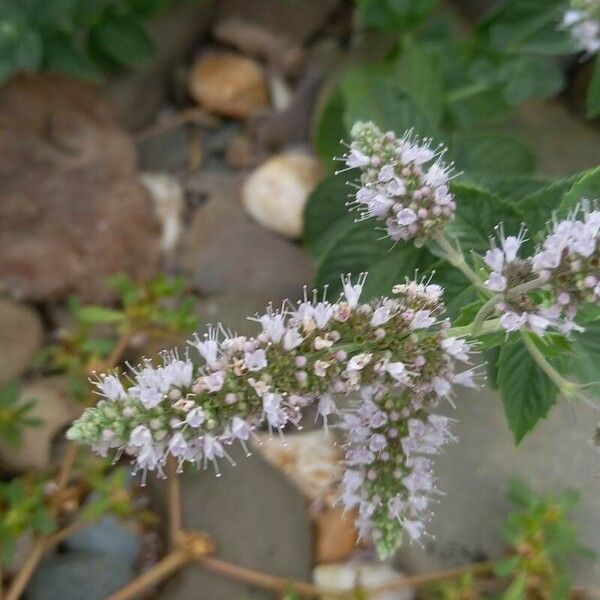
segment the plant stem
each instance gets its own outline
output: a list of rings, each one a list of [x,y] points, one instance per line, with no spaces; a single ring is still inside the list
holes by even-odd
[[[509,297],[516,296],[522,294],[541,288],[547,281],[541,278],[537,278],[532,280],[516,286],[507,290],[505,294]]]
[[[169,455],[166,466],[167,472],[167,497],[169,520],[169,537],[171,548],[175,548],[178,537],[182,529],[181,498],[181,493],[180,480],[177,471],[177,465],[176,460],[173,456]]]
[[[484,293],[488,296],[491,294],[490,290],[486,288],[481,280],[478,276],[467,263],[464,258],[462,252],[458,251],[444,235],[443,232],[440,232],[435,235],[434,239],[443,251],[448,262],[463,273],[475,286],[480,291]]]
[[[547,360],[531,338],[531,337],[527,332],[521,331],[521,337],[530,355],[538,365],[546,374],[553,383],[558,387],[559,391],[569,397],[574,395],[578,387],[577,385],[563,378]]]
[[[10,586],[6,600],[18,600],[46,550],[53,545],[48,542],[53,536],[41,536],[36,542],[30,554],[17,573]],[[53,493],[53,498],[58,498],[69,482],[74,465],[77,457],[78,445],[72,442],[68,446],[62,458],[55,480],[55,489]],[[126,331],[119,339],[113,351],[103,364],[103,369],[110,369],[118,363],[129,344],[133,335],[133,331]],[[51,504],[51,510],[54,515],[59,512],[59,506]]]
[[[500,330],[500,318],[486,320],[478,328],[476,333],[474,330],[474,323],[464,326],[453,327],[448,330],[447,335],[454,337],[472,337],[481,336],[496,332]]]
[[[170,575],[178,570],[190,560],[188,554],[179,550],[172,550],[169,554],[147,571],[113,594],[112,594],[105,600],[127,600],[137,597],[139,593],[160,582]]]
[[[352,597],[349,593],[332,590],[304,582],[291,580],[257,571],[233,564],[211,556],[197,557],[196,562],[202,567],[210,571],[229,578],[247,583],[253,586],[272,590],[281,593],[292,591],[303,597],[310,598],[318,598],[325,596],[341,599],[348,599]]]
[[[471,325],[472,327],[472,336],[477,336],[488,315],[493,311],[496,305],[501,299],[501,295],[494,295],[484,304],[478,312],[473,321]]]
[[[492,571],[496,561],[484,561],[445,570],[439,570],[402,578],[401,580],[389,582],[368,590],[369,594],[371,594],[375,597],[384,592],[410,587],[416,589],[433,582],[441,581],[454,578],[466,573],[479,574],[487,573]]]
[[[39,537],[36,541],[31,552],[17,574],[9,587],[6,600],[19,600],[30,578],[47,548],[45,537]]]

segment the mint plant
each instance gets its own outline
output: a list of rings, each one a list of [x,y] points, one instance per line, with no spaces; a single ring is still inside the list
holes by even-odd
[[[0,83],[18,72],[59,71],[75,77],[98,80],[106,73],[137,65],[151,57],[156,48],[146,26],[148,19],[171,4],[174,0],[109,0],[101,2],[91,2],[87,0],[54,1],[46,0],[4,0],[0,5]]]

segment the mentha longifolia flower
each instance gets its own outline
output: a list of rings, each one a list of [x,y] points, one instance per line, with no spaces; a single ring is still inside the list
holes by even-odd
[[[572,0],[570,8],[565,13],[563,19],[563,27],[569,29],[573,38],[577,45],[589,55],[597,53],[600,49],[600,2],[597,0]]]
[[[384,222],[387,233],[393,240],[414,240],[417,245],[422,244],[445,226],[454,216],[455,204],[448,186],[453,167],[444,163],[442,157],[445,152],[443,147],[431,148],[431,140],[421,140],[414,138],[411,132],[406,132],[400,139],[392,132],[383,133],[372,123],[357,122],[351,130],[352,142],[344,159],[348,168],[357,168],[361,170],[360,184],[351,205],[355,206],[363,218],[373,217]]]
[[[237,336],[218,325],[189,342],[201,359],[200,366],[174,352],[164,352],[159,363],[146,360],[123,378],[111,373],[95,382],[104,398],[73,424],[67,436],[105,454],[111,447],[130,456],[138,469],[161,472],[168,456],[206,468],[209,462],[220,476],[219,459],[233,463],[227,448],[238,442],[245,450],[256,429],[262,426],[280,434],[290,424],[299,425],[302,409],[313,402],[326,423],[337,417],[339,396],[359,391],[362,400],[341,419],[348,435],[347,460],[353,481],[351,497],[346,491],[342,499],[349,508],[358,498],[361,530],[372,533],[382,551],[390,552],[398,545],[403,527],[416,539],[424,526],[428,495],[433,485],[425,455],[432,454],[449,438],[447,421],[429,413],[442,399],[451,397],[453,383],[474,387],[472,368],[456,373],[456,363],[468,361],[469,348],[464,340],[448,336],[439,286],[410,282],[394,287],[394,295],[369,302],[360,302],[364,276],[354,283],[349,276],[343,278],[343,293],[336,303],[314,295],[296,304],[285,302],[279,311],[270,306],[264,315],[255,316],[262,330],[256,337]]]
[[[517,236],[505,236],[501,230],[499,246],[495,245],[482,257],[490,272],[484,286],[503,297],[495,306],[504,329],[511,331],[527,328],[541,336],[550,327],[566,332],[576,327],[573,320],[580,305],[588,303],[595,304],[600,303],[600,210],[590,210],[590,203],[584,200],[566,219],[554,222],[550,232],[532,256],[523,258],[518,256],[525,234],[524,228]]]

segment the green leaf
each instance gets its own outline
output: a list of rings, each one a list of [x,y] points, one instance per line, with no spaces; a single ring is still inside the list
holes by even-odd
[[[582,199],[587,199],[592,201],[600,198],[600,167],[596,167],[578,176],[564,196],[560,204],[560,212],[563,216],[576,207]]]
[[[572,348],[574,355],[572,366],[574,373],[582,383],[589,384],[596,384],[590,386],[588,390],[600,396],[600,373],[598,367],[600,364],[600,321],[592,321],[584,324],[585,328],[585,332],[576,332],[572,334]]]
[[[129,17],[115,17],[104,19],[90,31],[90,41],[110,59],[121,65],[128,66],[135,65],[151,57],[155,49],[155,44],[140,24]]]
[[[338,176],[332,175],[322,180],[317,186],[308,199],[304,213],[304,241],[312,257],[317,259],[334,236],[333,230],[340,226],[345,229],[353,223],[353,217],[346,205],[348,199],[349,189],[346,176]]]
[[[554,60],[532,56],[520,56],[503,64],[499,70],[500,77],[505,81],[504,96],[511,105],[518,105],[533,97],[546,98],[558,94],[565,85],[565,78],[562,70]]]
[[[86,54],[76,48],[73,37],[67,34],[58,34],[49,37],[46,41],[45,69],[52,71],[59,71],[73,76],[96,81],[100,79],[100,72]]]
[[[495,563],[494,568],[495,574],[499,577],[506,577],[514,573],[519,564],[521,560],[519,556],[512,556],[501,560]]]
[[[416,25],[424,20],[437,4],[437,0],[356,0],[356,5],[360,22],[363,26],[388,31],[401,31]]]
[[[29,30],[24,32],[13,50],[13,63],[16,69],[20,70],[35,71],[41,66],[43,53],[42,41],[40,36],[36,31]]]
[[[591,119],[600,116],[600,53],[596,58],[593,72],[587,92],[586,99],[587,117]]]
[[[501,347],[498,363],[498,376],[497,381],[501,394],[505,415],[517,445],[540,419],[545,417],[556,401],[557,393],[557,388],[531,356],[527,348],[520,337],[515,336]]]
[[[443,101],[443,84],[439,67],[435,56],[424,48],[411,41],[406,41],[398,58],[394,63],[391,74],[396,85],[409,96],[433,127],[437,127],[440,123],[442,117]]]
[[[545,229],[546,225],[550,219],[553,212],[559,208],[564,195],[572,185],[577,177],[570,177],[550,184],[512,204],[521,213],[529,231],[529,237],[533,238],[535,234]]]
[[[514,136],[499,134],[466,133],[456,136],[453,146],[453,153],[456,157],[457,168],[464,170],[472,178],[476,179],[493,180],[498,179],[503,180],[507,177],[522,176],[531,174],[535,168],[536,162],[535,156],[526,144]]]
[[[77,311],[77,316],[82,322],[90,324],[115,323],[124,321],[125,315],[120,311],[100,306],[85,306]]]
[[[388,65],[382,67],[366,66],[353,69],[346,73],[341,83],[341,89],[346,109],[344,113],[344,122],[346,129],[350,130],[355,122],[361,120],[366,121],[371,120],[384,130],[391,130],[400,135],[412,128],[419,136],[429,136],[434,133],[432,125],[414,101],[394,80]]]
[[[524,508],[532,507],[536,503],[537,497],[531,488],[522,480],[518,478],[514,478],[510,482],[507,494],[508,499],[517,506]]]
[[[381,239],[381,232],[376,229],[372,221],[367,221],[351,225],[327,250],[321,257],[316,278],[317,287],[329,284],[333,296],[341,290],[340,274],[347,273],[357,274],[366,271],[370,273],[364,288],[365,298],[371,298],[384,294],[389,294],[391,287],[408,276],[413,277],[417,268],[426,268],[432,261],[432,255],[424,249],[417,249],[411,244],[394,244],[388,239]]]
[[[330,171],[334,170],[335,166],[334,157],[342,155],[344,150],[340,143],[341,140],[348,139],[347,131],[344,125],[344,119],[343,117],[345,108],[343,94],[338,90],[336,90],[319,113],[315,125],[314,144],[318,154],[322,160],[326,169]]]
[[[525,596],[526,585],[527,579],[527,572],[521,572],[516,577],[502,596],[502,600],[522,600]]]
[[[522,218],[512,206],[497,196],[480,187],[468,183],[456,182],[451,187],[457,206],[455,219],[447,228],[451,235],[457,237],[463,248],[482,254],[490,247],[489,239],[498,223],[504,223],[504,227],[507,234],[518,231]]]

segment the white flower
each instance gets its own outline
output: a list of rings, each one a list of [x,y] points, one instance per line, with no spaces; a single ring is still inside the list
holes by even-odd
[[[346,158],[346,165],[351,168],[357,168],[365,166],[370,163],[370,158],[354,147],[348,154]]]
[[[522,329],[525,325],[527,320],[527,315],[524,313],[519,315],[518,313],[512,311],[508,311],[501,316],[500,320],[501,324],[505,330],[510,332],[515,331]]]
[[[492,291],[501,292],[506,289],[507,282],[506,278],[500,273],[494,271],[490,273],[489,278],[485,282],[485,286]]]
[[[207,391],[213,393],[217,392],[221,390],[224,384],[225,379],[225,375],[224,371],[216,371],[211,373],[203,378],[203,382],[205,387]]]
[[[313,308],[313,317],[316,324],[319,329],[322,329],[326,327],[333,314],[333,308],[330,303],[324,302],[320,302]]]
[[[217,361],[218,347],[219,349],[217,340],[211,337],[201,341],[196,334],[193,342],[187,342],[191,345],[196,348],[202,357],[209,366],[215,365]]]
[[[169,451],[174,457],[178,457],[183,455],[187,452],[188,448],[188,443],[185,438],[181,432],[176,432],[171,438],[169,442]]]
[[[324,394],[320,397],[317,408],[317,412],[322,416],[325,417],[330,415],[336,412],[336,406],[335,402],[333,398],[330,394]]]
[[[267,360],[265,351],[260,348],[252,352],[246,352],[244,356],[244,362],[249,371],[255,372],[264,369],[267,365]]]
[[[494,271],[501,272],[503,268],[504,264],[504,253],[501,249],[497,248],[493,248],[488,250],[484,256],[484,262]]]
[[[276,343],[280,342],[286,331],[284,323],[284,316],[280,314],[267,314],[262,316],[261,316],[259,320],[264,332],[270,340]]]
[[[347,371],[359,371],[363,369],[367,365],[368,365],[372,358],[372,353],[359,353],[351,358],[348,362],[346,368]]]
[[[233,436],[238,439],[244,441],[248,440],[252,431],[252,427],[244,420],[237,416],[232,419],[231,426],[231,431]]]
[[[403,226],[407,226],[412,224],[417,220],[417,216],[415,212],[411,209],[407,208],[404,208],[398,212],[396,216],[397,223]]]
[[[399,361],[393,362],[387,364],[385,368],[388,374],[396,381],[402,383],[406,383],[409,379],[405,364]]]
[[[435,318],[431,316],[431,310],[419,310],[421,311],[416,311],[410,325],[411,329],[421,329],[430,327],[435,321]]]
[[[147,447],[152,445],[153,441],[152,433],[145,425],[139,425],[133,429],[130,435],[129,442],[132,446],[141,447]]]
[[[451,390],[451,386],[449,382],[445,379],[437,376],[432,379],[433,388],[436,394],[441,397],[445,397],[449,394]]]
[[[455,337],[451,337],[446,339],[442,340],[441,344],[442,348],[446,350],[450,354],[454,357],[464,362],[468,361],[470,348],[468,343],[463,339]]]
[[[116,376],[111,374],[112,375],[101,376],[100,380],[93,383],[99,388],[102,395],[103,395],[108,399],[112,401],[125,400],[127,396],[121,381]]]
[[[351,276],[349,274],[346,276],[341,275],[344,295],[349,305],[353,308],[357,306],[359,301],[366,278],[366,273],[362,273],[359,277],[356,283],[352,284]]]
[[[186,416],[186,422],[190,427],[197,428],[204,423],[205,419],[204,411],[200,407],[196,407],[191,409]]]
[[[473,378],[475,374],[473,369],[469,369],[453,376],[453,382],[467,388],[478,389],[479,387]]]
[[[302,336],[296,328],[291,328],[286,331],[283,340],[283,345],[285,350],[289,351],[301,345],[303,338]]]
[[[204,455],[206,459],[211,461],[218,457],[223,457],[225,453],[221,443],[217,438],[209,434],[205,434],[203,441],[203,449]]]

